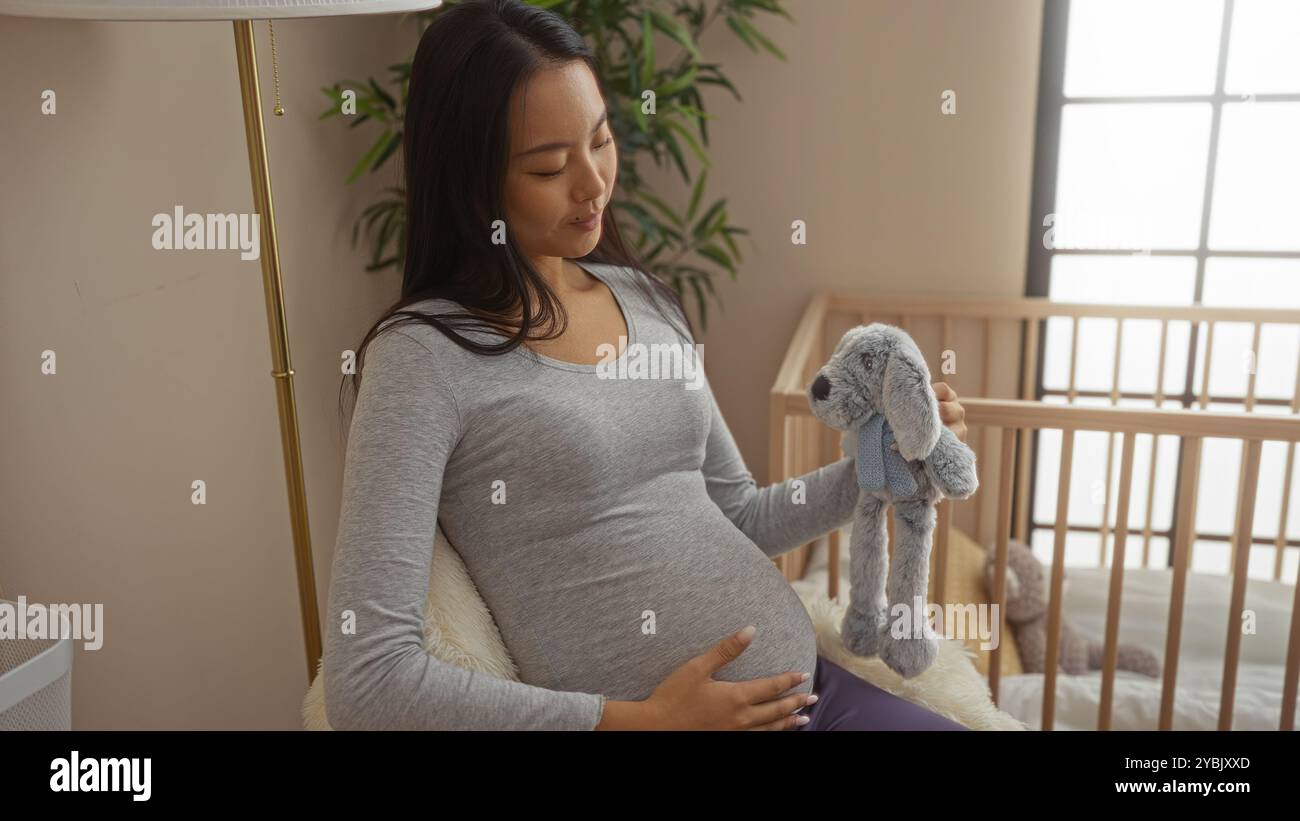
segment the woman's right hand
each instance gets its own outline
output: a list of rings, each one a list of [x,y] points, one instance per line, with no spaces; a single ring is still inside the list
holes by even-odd
[[[712,678],[712,674],[744,652],[752,640],[753,628],[747,628],[724,638],[706,652],[689,660],[670,675],[641,704],[653,729],[711,730],[778,730],[791,729],[808,722],[807,716],[791,715],[794,711],[817,699],[813,694],[795,693],[781,698],[781,694],[803,682],[811,673],[792,672],[741,682],[720,681]]]

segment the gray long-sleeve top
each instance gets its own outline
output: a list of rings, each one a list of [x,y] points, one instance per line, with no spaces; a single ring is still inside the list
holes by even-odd
[[[423,323],[380,332],[368,347],[347,443],[341,508],[324,631],[324,686],[328,720],[335,729],[592,729],[601,721],[606,699],[643,700],[674,669],[749,623],[758,627],[750,646],[714,678],[736,681],[816,668],[816,638],[807,611],[771,559],[848,522],[859,496],[852,457],[760,490],[747,469],[705,379],[698,390],[687,379],[603,378],[597,366],[562,362],[521,347],[505,356],[476,356]],[[491,611],[522,682],[478,674],[430,656],[422,647],[424,611],[438,521]],[[637,344],[683,342],[632,281],[644,275],[624,267],[583,262],[581,266],[610,287],[629,327],[628,358]],[[435,313],[459,308],[452,303],[433,299],[412,307]],[[355,632],[343,631],[345,610],[355,615]],[[811,678],[794,690],[812,691]]]

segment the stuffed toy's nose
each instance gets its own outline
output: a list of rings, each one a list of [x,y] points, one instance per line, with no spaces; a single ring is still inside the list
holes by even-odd
[[[812,384],[811,389],[813,395],[815,399],[820,401],[825,399],[828,395],[831,386],[829,380],[823,375],[819,374]]]

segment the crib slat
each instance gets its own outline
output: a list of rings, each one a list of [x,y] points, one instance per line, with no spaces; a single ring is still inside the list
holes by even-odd
[[[1285,669],[1282,705],[1282,714],[1279,726],[1280,730],[1289,731],[1294,730],[1294,717],[1296,709],[1298,684],[1300,680],[1300,584],[1296,584],[1293,598],[1290,631]]]
[[[1228,617],[1227,637],[1218,729],[1226,731],[1231,729],[1242,632],[1241,619],[1243,615],[1250,548],[1252,541],[1255,504],[1262,446],[1262,440],[1247,440],[1245,444],[1245,461],[1244,484],[1238,498],[1235,534],[1234,542],[1239,546],[1234,560],[1231,601]]]
[[[1159,436],[1152,433],[1150,461],[1148,468],[1147,488],[1143,536],[1142,567],[1145,568],[1149,566],[1150,544],[1153,528],[1153,518],[1154,498],[1156,483]]]
[[[1107,452],[1105,473],[1103,509],[1099,531],[1099,551],[1098,568],[1105,567],[1110,530],[1110,507],[1112,476],[1114,461],[1115,432],[1107,433]]]
[[[1143,536],[1142,567],[1149,567],[1150,544],[1153,528],[1153,518],[1154,496],[1156,484],[1156,471],[1158,452],[1159,436],[1151,434],[1151,451],[1148,478]]]
[[[933,583],[934,589],[932,600],[942,605],[946,602],[946,586],[949,557],[950,534],[952,515],[952,501],[945,499],[940,502],[937,507],[937,515],[935,541]]]
[[[1247,390],[1244,400],[1244,407],[1247,412],[1252,412],[1255,407],[1256,376],[1262,323],[1257,321],[1253,323],[1253,334],[1251,346],[1252,358]],[[1246,473],[1247,461],[1245,457],[1245,448],[1243,447],[1243,457],[1240,461],[1237,492],[1237,499],[1242,499],[1246,489],[1247,477]],[[1230,555],[1229,566],[1234,568],[1237,564],[1237,556],[1242,544],[1238,531],[1230,540]],[[1247,540],[1245,552],[1249,553],[1251,541]]]
[[[1017,472],[1015,501],[1015,533],[1018,540],[1026,544],[1030,541],[1028,524],[1029,516],[1029,501],[1031,478],[1031,461],[1034,430],[1030,428],[1021,428],[1018,432],[1019,440],[1017,448]]]
[[[1203,366],[1201,391],[1199,398],[1199,405],[1202,410],[1208,407],[1209,384],[1215,324],[1213,320],[1206,322],[1207,330],[1205,352]]]
[[[1286,547],[1289,522],[1289,506],[1295,459],[1295,443],[1288,443],[1286,460],[1283,481],[1281,504],[1277,534],[1275,541],[1275,557],[1273,575],[1275,581],[1281,581],[1284,552]]]
[[[1114,548],[1107,608],[1101,695],[1098,720],[1098,730],[1109,730],[1112,717],[1113,688],[1118,652],[1118,632],[1125,566],[1125,557],[1136,433],[1126,432],[1123,436],[1121,451],[1120,480],[1117,502],[1116,527],[1114,535]]]
[[[1027,543],[1029,539],[1029,510],[1031,454],[1033,430],[1028,427],[1020,430],[1020,438],[1017,454],[1018,467],[1017,472],[1016,516],[1016,532],[1018,540]],[[1026,318],[1026,331],[1025,357],[1022,364],[1021,385],[1021,398],[1030,401],[1034,400],[1036,391],[1036,365],[1038,354],[1038,320],[1034,318]]]
[[[1159,438],[1156,434],[1151,434],[1151,456],[1148,474],[1147,493],[1143,534],[1143,545],[1142,568],[1149,567],[1150,542],[1153,528],[1153,512]],[[1154,400],[1154,407],[1162,409],[1165,398],[1164,389],[1166,356],[1169,320],[1165,319],[1161,321],[1161,329],[1158,354],[1158,364]]]
[[[1076,431],[1072,429],[1061,432],[1063,437],[1057,491],[1057,505],[1048,615],[1044,689],[1042,705],[1042,730],[1051,730],[1054,724],[1055,696],[1063,598],[1064,559],[1073,451]]]
[[[988,398],[991,394],[991,350],[992,318],[985,316],[983,324],[983,364],[981,372],[981,385],[980,398]],[[981,538],[984,503],[982,497],[978,496],[975,499],[975,518],[974,531],[977,542]],[[979,446],[977,452],[977,457],[988,453],[987,439],[988,425],[980,426],[979,435]]]
[[[1236,494],[1236,499],[1241,500],[1247,489],[1246,484],[1247,478],[1246,474],[1247,462],[1245,441],[1243,446],[1239,462],[1238,479]],[[1229,549],[1230,553],[1229,568],[1236,567],[1236,560],[1241,544],[1239,533],[1235,532],[1229,535]],[[1247,543],[1246,552],[1249,553],[1249,543]]]
[[[1073,315],[1072,322],[1070,360],[1067,394],[1067,402],[1073,404],[1077,397],[1076,383],[1077,363],[1077,348],[1080,320],[1079,315]]]
[[[1115,438],[1115,433],[1107,433],[1107,455],[1104,482],[1104,496],[1099,538],[1099,567],[1105,567],[1108,540],[1110,533],[1110,510]],[[1109,397],[1111,406],[1117,406],[1120,398],[1119,382],[1124,320],[1117,317],[1112,370],[1112,386]]]
[[[1194,552],[1197,546],[1197,539],[1198,533],[1196,529],[1195,517],[1193,516],[1190,529],[1191,534],[1189,542],[1187,561],[1190,568],[1194,563]],[[1199,488],[1200,467],[1202,458],[1204,454],[1203,446],[1196,451],[1194,462],[1193,474]]]
[[[1193,539],[1200,456],[1202,441],[1201,437],[1186,437],[1182,467],[1179,479],[1179,510],[1177,516],[1177,536],[1175,540],[1171,601],[1164,657],[1164,673],[1158,730],[1168,730],[1172,728],[1173,711],[1179,651],[1190,549]]]
[[[1285,669],[1281,716],[1279,730],[1290,731],[1295,729],[1294,717],[1297,703],[1297,692],[1300,687],[1300,583],[1296,583],[1292,606],[1291,621]],[[1275,579],[1280,579],[1283,554],[1286,542],[1287,524],[1287,514],[1286,503],[1289,499],[1294,464],[1295,444],[1289,442],[1282,519],[1280,526],[1275,558]],[[1300,413],[1300,358],[1298,358],[1292,402],[1290,408],[1292,414]]]
[[[1295,443],[1288,443],[1280,519],[1275,547],[1274,580],[1281,580],[1283,562],[1289,523],[1289,505],[1295,459]],[[1291,414],[1300,413],[1300,357],[1298,357],[1294,391],[1290,409]]]
[[[1001,674],[1001,638],[1010,634],[1005,631],[1005,574],[1011,525],[1013,479],[1015,474],[1014,448],[1018,431],[1013,428],[1002,428],[1001,457],[999,464],[999,490],[997,502],[996,539],[997,562],[995,569],[993,600],[997,604],[998,620],[998,640],[989,657],[989,687],[996,704]]]

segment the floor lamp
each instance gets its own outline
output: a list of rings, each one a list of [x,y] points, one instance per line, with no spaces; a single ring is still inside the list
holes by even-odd
[[[262,271],[271,347],[272,375],[276,391],[301,614],[305,642],[308,682],[314,678],[321,653],[321,639],[293,378],[257,66],[253,21],[264,20],[420,11],[440,6],[443,0],[0,0],[0,15],[114,21],[232,21],[250,166],[254,211],[259,215]],[[275,114],[282,115],[284,110],[277,104]]]

